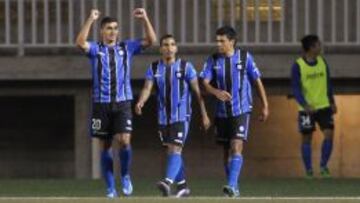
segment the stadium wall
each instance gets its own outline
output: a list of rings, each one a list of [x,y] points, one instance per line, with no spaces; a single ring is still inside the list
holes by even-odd
[[[30,56],[18,58],[4,56],[0,58],[1,107],[5,113],[0,130],[2,141],[0,165],[5,167],[0,167],[0,178],[42,177],[47,178],[95,178],[99,177],[97,149],[88,136],[88,120],[90,113],[90,71],[87,59],[76,54],[65,55],[57,56]],[[245,165],[242,175],[248,177],[297,177],[303,174],[299,153],[300,137],[297,132],[297,112],[294,100],[288,98],[290,68],[293,61],[297,56],[297,51],[278,53],[265,53],[255,49],[255,59],[263,74],[270,98],[271,116],[268,122],[263,124],[256,120],[257,107],[251,125],[251,138],[245,149]],[[359,60],[355,53],[331,53],[326,56],[331,67],[339,110],[336,120],[335,148],[330,167],[335,177],[360,177],[359,150],[360,138],[356,135],[360,130],[357,116],[359,112],[360,92],[358,64]],[[139,177],[161,177],[165,162],[160,158],[163,151],[157,138],[155,112],[155,100],[152,96],[143,118],[135,117],[133,174]],[[205,135],[197,128],[199,120],[198,112],[194,111],[193,129],[185,149],[185,156],[188,167],[187,172],[190,177],[223,177],[221,148],[215,145],[212,133]],[[141,79],[148,64],[157,58],[153,51],[134,59],[133,76],[134,91],[137,95],[142,85]],[[197,53],[180,53],[182,57],[194,62],[199,71],[206,56],[202,50]],[[318,132],[314,138],[314,166],[318,166],[321,136]],[[24,128],[23,122],[35,121]],[[211,98],[207,97],[209,104],[214,102]],[[12,140],[20,143],[12,143],[8,140]],[[37,110],[38,112],[29,110],[28,108]]]

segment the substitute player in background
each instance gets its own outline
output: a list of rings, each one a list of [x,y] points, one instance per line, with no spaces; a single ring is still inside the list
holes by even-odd
[[[260,73],[253,59],[252,55],[246,51],[236,48],[236,32],[231,26],[225,26],[220,28],[216,31],[217,53],[209,57],[206,61],[200,76],[203,80],[203,84],[207,92],[213,95],[217,98],[215,123],[217,131],[217,141],[224,145],[224,165],[227,177],[227,185],[224,186],[223,191],[227,196],[234,197],[239,196],[238,179],[243,163],[243,158],[242,154],[243,148],[243,143],[247,141],[248,135],[250,116],[252,109],[252,90],[251,85],[255,83],[262,103],[262,108],[260,120],[265,121],[269,114],[267,97],[260,77]]]
[[[101,21],[100,26],[101,39],[99,42],[87,41],[88,35],[92,24],[99,18],[100,12],[94,8],[77,37],[76,43],[87,55],[90,59],[92,67],[93,89],[92,95],[93,99],[92,135],[100,139],[101,151],[101,165],[102,173],[106,183],[107,189],[107,197],[112,198],[117,196],[117,192],[115,188],[115,182],[113,172],[113,158],[110,151],[113,138],[120,144],[120,150],[119,154],[121,165],[121,172],[122,192],[127,196],[132,194],[133,188],[129,173],[132,152],[130,142],[132,127],[132,115],[131,102],[133,98],[132,91],[130,84],[131,61],[133,56],[140,53],[142,49],[151,46],[156,40],[156,35],[144,9],[138,8],[133,11],[133,17],[141,20],[144,26],[145,34],[145,39],[119,41],[119,29],[117,19],[105,16]]]
[[[150,96],[152,88],[156,88],[158,107],[158,120],[160,137],[163,143],[167,148],[167,165],[165,179],[156,184],[165,197],[171,195],[171,185],[176,181],[177,187],[176,197],[188,196],[190,193],[186,183],[184,169],[184,163],[182,157],[182,149],[185,143],[188,134],[191,115],[191,92],[194,93],[199,104],[202,118],[202,123],[205,129],[209,129],[210,123],[203,99],[200,93],[196,71],[191,63],[176,57],[177,51],[177,47],[175,39],[172,35],[165,35],[160,40],[160,51],[162,55],[162,59],[154,62],[150,65],[146,73],[146,81],[135,110],[137,114],[141,115],[143,106]]]
[[[304,52],[303,56],[297,59],[292,67],[292,87],[295,98],[299,106],[298,124],[302,135],[302,143],[301,150],[307,178],[313,178],[313,172],[311,154],[311,145],[312,135],[315,130],[315,123],[318,123],[324,135],[320,165],[320,173],[322,177],[330,177],[330,173],[327,165],[333,148],[334,126],[333,114],[337,113],[337,110],[330,81],[330,77],[329,68],[325,60],[321,55],[321,44],[317,35],[307,35],[301,40],[302,46]]]

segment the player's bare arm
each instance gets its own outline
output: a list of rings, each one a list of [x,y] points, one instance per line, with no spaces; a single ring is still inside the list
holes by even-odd
[[[210,126],[210,120],[207,113],[204,100],[202,96],[201,95],[198,81],[197,79],[193,79],[190,84],[193,92],[195,95],[197,100],[200,107],[200,109],[202,117],[202,124],[205,130],[207,130]]]
[[[210,80],[206,79],[204,79],[203,82],[204,87],[207,92],[213,95],[218,99],[224,102],[225,101],[230,101],[232,98],[231,94],[228,92],[224,90],[222,90],[215,88],[210,84]]]
[[[142,90],[138,101],[136,105],[135,106],[135,112],[137,115],[141,115],[142,113],[142,109],[144,105],[148,99],[150,97],[153,85],[153,81],[149,80],[146,80],[144,86]]]
[[[145,33],[145,36],[141,43],[144,48],[148,47],[154,44],[156,41],[157,40],[155,32],[153,27],[147,15],[147,13],[145,9],[141,8],[136,8],[133,12],[133,16],[138,19],[142,20]]]
[[[76,41],[76,45],[83,50],[83,51],[88,52],[90,47],[88,42],[87,41],[87,40],[92,24],[99,18],[100,14],[99,10],[95,9],[92,9],[88,18],[77,36]]]
[[[265,89],[262,82],[260,78],[256,80],[255,83],[257,91],[258,94],[261,100],[262,104],[262,109],[261,114],[259,120],[262,121],[266,121],[268,118],[269,114],[269,110],[268,101]]]

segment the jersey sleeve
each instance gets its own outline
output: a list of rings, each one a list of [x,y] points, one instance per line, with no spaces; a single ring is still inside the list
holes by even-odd
[[[140,54],[142,49],[141,40],[142,39],[137,39],[135,40],[127,40],[125,41],[127,48],[130,53],[130,54],[135,55]]]
[[[96,57],[98,50],[98,44],[96,42],[92,41],[88,41],[89,45],[89,49],[86,54],[89,58],[91,58]]]
[[[249,53],[247,54],[247,58],[246,65],[247,75],[251,81],[255,81],[261,77],[261,74],[254,60],[253,56]]]
[[[213,70],[212,72],[213,65],[213,61],[211,57],[209,57],[205,62],[203,66],[203,68],[199,75],[199,77],[203,79],[212,80],[213,76]]]
[[[147,70],[145,75],[145,79],[148,80],[149,80],[153,81],[154,79],[154,74],[152,68],[152,66],[150,65]]]
[[[186,71],[185,74],[185,79],[190,82],[191,81],[197,78],[197,72],[193,65],[194,64],[192,64],[188,62],[187,65]]]

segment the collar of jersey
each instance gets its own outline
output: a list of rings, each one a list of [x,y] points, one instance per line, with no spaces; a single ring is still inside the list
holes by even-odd
[[[122,41],[116,41],[115,45],[111,46],[108,45],[103,42],[100,42],[102,45],[103,46],[107,48],[114,48],[118,46],[121,42]]]
[[[304,61],[307,65],[311,67],[315,67],[317,64],[318,63],[317,58],[313,61],[312,62],[308,62],[305,57],[302,57]]]
[[[167,66],[173,66],[173,65],[178,63],[180,60],[180,58],[176,58],[176,59],[173,63],[169,64],[165,64],[165,63],[161,58],[160,61],[160,65],[162,65],[166,67]]]
[[[239,51],[239,50],[240,49],[236,48],[235,47],[233,55],[229,56],[227,56],[224,54],[219,54],[221,53],[217,54],[221,57],[219,58],[233,58],[235,55],[236,57]]]

